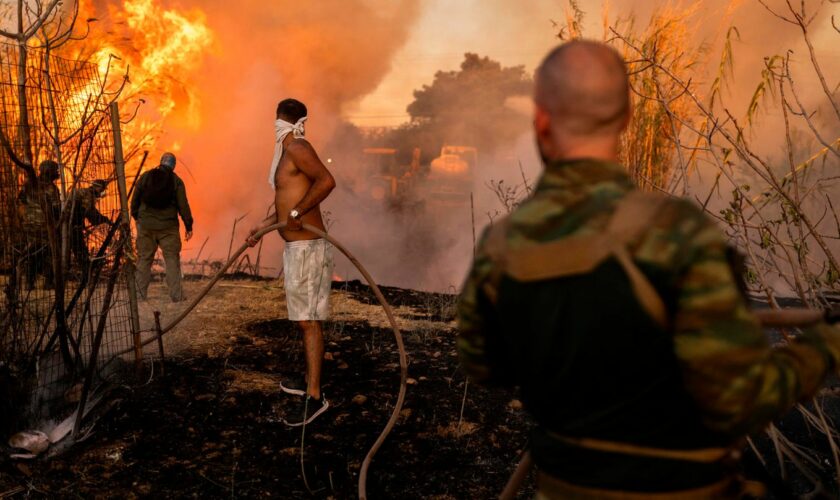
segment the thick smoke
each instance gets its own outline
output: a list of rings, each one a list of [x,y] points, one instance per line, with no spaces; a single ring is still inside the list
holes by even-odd
[[[375,276],[388,284],[439,291],[456,290],[462,280],[465,269],[473,254],[472,231],[478,236],[482,228],[501,207],[486,184],[492,179],[502,180],[510,171],[519,174],[518,161],[537,166],[531,159],[516,156],[515,140],[528,128],[529,115],[509,104],[513,96],[526,100],[531,91],[531,77],[520,67],[505,67],[494,61],[467,53],[459,70],[429,75],[429,83],[415,93],[415,99],[407,108],[415,120],[410,124],[377,136],[360,138],[355,134],[344,132],[329,147],[341,175],[338,192],[328,205],[336,208],[334,234],[341,237],[368,262]],[[396,149],[396,156],[381,155],[380,160],[396,162],[398,177],[405,172],[415,153],[420,160],[413,175],[399,180],[405,185],[394,199],[372,200],[370,194],[389,180],[376,177],[376,155],[360,156],[361,145]],[[461,157],[452,164],[459,172],[447,174],[434,166],[445,145],[460,150]],[[466,170],[463,161],[471,166]]]
[[[195,98],[193,111],[182,101],[164,125],[165,134],[157,143],[160,150],[150,152],[154,162],[164,150],[175,146],[196,220],[195,237],[184,249],[184,261],[195,256],[204,239],[210,238],[201,258],[226,258],[234,219],[249,214],[238,226],[234,248],[243,242],[246,231],[263,217],[274,196],[266,181],[273,151],[276,102],[292,96],[309,105],[308,138],[319,151],[328,142],[339,125],[342,109],[374,90],[389,70],[394,53],[403,45],[418,14],[419,0],[328,0],[309,2],[247,0],[234,3],[218,0],[153,1],[163,8],[201,17],[212,32],[213,46],[196,71],[167,76],[182,81]],[[116,42],[136,51],[143,47],[130,47],[144,35],[133,31],[123,20],[123,2],[95,0],[89,8]],[[275,235],[267,237],[262,256],[263,265],[278,267],[281,244]],[[333,219],[341,220],[341,214],[333,207]]]
[[[709,88],[716,75],[728,30],[734,25],[739,33],[731,37],[734,60],[723,94],[723,105],[745,126],[748,105],[760,83],[766,60],[774,56],[790,53],[793,76],[805,108],[815,112],[814,124],[826,140],[834,141],[840,134],[840,125],[821,90],[799,28],[776,18],[758,3],[727,0],[712,0],[701,2],[682,2],[683,6],[695,6],[684,22],[693,30],[692,43],[701,49],[701,58],[691,77],[699,89]],[[522,173],[531,187],[535,184],[541,169],[533,144],[532,134],[526,127],[520,140],[514,145],[506,145],[494,161],[485,164],[476,184],[477,216],[480,226],[489,222],[487,215],[501,209],[501,204],[483,184],[489,179],[504,180],[508,186],[518,184],[521,193],[524,183]],[[778,96],[778,89],[769,91],[751,128],[748,139],[755,152],[779,166],[777,173],[782,177],[787,171],[788,158],[784,145],[784,121],[779,108],[772,100]],[[831,10],[838,12],[838,6],[824,4],[810,28],[817,55],[831,87],[837,84],[840,67],[837,57],[832,57],[829,40],[840,40],[831,25]],[[663,2],[612,3],[615,9],[608,15],[611,24],[620,18],[634,17],[636,29],[644,28],[651,17],[663,11]],[[804,121],[792,116],[794,161],[799,164],[820,148]],[[826,162],[817,162],[807,178],[809,183],[829,196],[836,197],[838,188],[837,184],[813,182],[818,179],[831,177],[830,172],[838,166],[837,159],[829,155]],[[718,172],[710,164],[701,164],[699,172],[693,179],[691,195],[705,199]],[[821,194],[806,205],[814,220],[822,220],[821,227],[826,233],[835,233],[833,217],[824,217],[825,202]],[[581,3],[587,11],[590,28],[584,35],[599,38],[603,27],[593,27],[592,22],[601,8],[601,1]],[[450,255],[452,259],[459,259],[468,252],[469,228],[464,228],[460,249]],[[737,178],[756,187],[764,184],[754,175],[741,171],[736,174]],[[791,16],[784,0],[766,2],[770,8],[784,15]],[[724,208],[728,202],[729,191],[727,187],[709,206]],[[455,276],[462,276],[465,263],[451,261],[446,267],[463,270]],[[806,2],[806,9],[819,8],[819,2]],[[725,117],[725,112],[719,107],[715,111]],[[833,240],[830,244],[838,252],[838,245]]]
[[[278,100],[292,95],[309,104],[308,137],[320,152],[337,160],[329,165],[339,179],[366,176],[360,152],[364,146],[386,145],[367,140],[339,119],[343,110],[374,90],[389,71],[392,58],[405,43],[424,3],[419,0],[386,1],[344,0],[259,2],[255,0],[232,3],[220,0],[162,1],[164,7],[203,13],[215,43],[196,71],[171,77],[184,80],[196,99],[198,121],[182,105],[166,123],[167,134],[159,143],[162,149],[176,144],[196,217],[196,237],[185,250],[185,259],[193,257],[206,237],[211,238],[201,258],[226,258],[232,221],[247,212],[248,218],[239,225],[234,247],[243,240],[246,229],[264,215],[273,195],[265,180],[272,154],[274,109]],[[472,255],[473,215],[476,233],[505,209],[486,183],[494,179],[524,191],[523,175],[532,188],[542,170],[524,114],[531,112],[527,103],[511,107],[511,117],[521,123],[520,139],[499,143],[495,151],[483,151],[473,187],[473,209],[467,204],[425,211],[419,216],[411,212],[393,212],[365,204],[341,186],[326,204],[333,234],[347,243],[383,283],[439,290],[459,285]],[[734,69],[724,96],[734,116],[741,118],[760,79],[764,58],[794,48],[793,58],[806,107],[815,107],[819,99],[806,50],[796,28],[775,19],[755,2],[708,0],[688,20],[695,27],[694,42],[705,45],[705,59],[695,80],[711,84],[728,27],[737,26],[741,36],[734,40]],[[782,120],[777,111],[771,111],[759,120],[752,137],[761,154],[779,152]],[[128,43],[137,35],[118,22],[122,1],[95,0],[96,16]],[[610,21],[634,15],[636,27],[642,27],[663,2],[613,3]],[[598,25],[601,1],[579,2],[587,13],[587,37],[600,38],[604,27]],[[261,262],[278,267],[281,242],[273,235],[267,238]],[[828,46],[829,16],[824,12],[812,28],[818,49]],[[518,19],[516,26],[529,26],[527,9],[490,6]],[[695,189],[705,194],[712,174],[702,172]],[[531,19],[531,28],[552,32],[547,18]],[[354,277],[350,265],[339,260],[337,271],[345,277]],[[825,72],[836,76],[836,61],[824,56]],[[829,116],[823,121],[827,131],[838,127]],[[784,0],[771,0],[769,6],[784,9]],[[423,151],[425,165],[438,151]],[[404,143],[402,161],[415,144]],[[562,4],[553,19],[563,20]],[[454,98],[450,108],[457,112],[460,103]],[[517,37],[510,36],[512,50]]]
[[[342,106],[370,93],[389,70],[391,58],[404,42],[417,12],[418,2],[414,0],[395,2],[376,1],[278,2],[238,1],[235,8],[225,1],[199,2],[218,41],[196,83],[202,102],[202,128],[181,139],[183,157],[196,179],[192,190],[198,216],[198,242],[210,235],[210,252],[216,258],[225,257],[231,226],[235,218],[247,213],[249,217],[236,237],[236,245],[244,239],[244,230],[263,217],[274,195],[266,181],[273,149],[273,126],[276,104],[283,97],[297,97],[309,106],[308,137],[319,151],[329,139],[338,125]],[[273,235],[266,238],[262,262],[279,266],[279,238]]]

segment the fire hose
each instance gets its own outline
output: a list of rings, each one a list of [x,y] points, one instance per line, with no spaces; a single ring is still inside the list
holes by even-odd
[[[339,242],[325,232],[308,224],[302,224],[304,229],[326,240],[347,257],[363,276],[384,310],[394,334],[399,353],[400,375],[400,387],[396,403],[389,419],[384,428],[368,452],[361,466],[358,487],[358,494],[360,499],[366,499],[366,484],[369,468],[374,456],[382,445],[396,423],[404,402],[407,386],[407,356],[401,332],[398,327],[392,310],[378,286],[363,265]],[[205,286],[176,317],[165,326],[161,328],[158,335],[146,340],[141,343],[141,347],[157,341],[164,334],[169,332],[179,323],[200,303],[229,268],[250,246],[246,243],[238,249]],[[255,233],[251,238],[258,240],[268,233],[277,230],[281,230],[286,227],[286,222],[269,226]],[[114,358],[132,352],[134,347],[123,352],[117,353]]]

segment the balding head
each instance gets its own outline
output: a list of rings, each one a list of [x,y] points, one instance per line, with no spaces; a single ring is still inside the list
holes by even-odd
[[[629,88],[628,77],[624,61],[617,51],[602,43],[590,41],[572,41],[557,47],[545,59],[537,71],[535,104],[551,117],[552,127],[558,127],[568,134],[580,137],[619,134],[626,124],[629,111]]]

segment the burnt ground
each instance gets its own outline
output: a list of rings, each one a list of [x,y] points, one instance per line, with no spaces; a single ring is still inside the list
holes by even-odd
[[[328,323],[323,390],[332,407],[301,434],[301,428],[290,429],[280,421],[288,416],[293,398],[278,392],[276,383],[282,376],[300,373],[304,368],[299,335],[291,322],[281,319],[249,322],[230,335],[228,347],[221,353],[191,353],[167,359],[164,375],[141,387],[116,389],[118,404],[98,421],[91,437],[53,459],[0,464],[0,493],[20,491],[11,497],[112,498],[153,497],[248,498],[303,498],[311,496],[301,474],[301,439],[305,439],[304,466],[309,487],[317,497],[355,498],[361,462],[390,416],[399,386],[398,358],[391,331],[359,320]],[[527,441],[528,422],[513,393],[470,386],[460,429],[459,422],[465,379],[458,365],[454,343],[455,332],[450,323],[446,328],[403,332],[410,358],[408,391],[399,423],[375,458],[367,480],[370,498],[492,498],[500,492]],[[402,314],[424,318],[431,315],[424,308],[445,303],[451,320],[452,297],[385,290]],[[373,300],[364,287],[350,284],[344,288],[362,304]]]
[[[391,332],[372,314],[374,300],[366,286],[348,282],[338,286],[336,320],[327,325],[324,392],[332,407],[301,434],[301,428],[289,429],[280,420],[290,414],[293,399],[276,390],[279,379],[304,370],[299,335],[288,320],[272,318],[266,311],[252,310],[242,323],[215,325],[221,336],[201,341],[198,348],[180,350],[167,359],[163,378],[158,367],[150,384],[114,388],[112,407],[98,418],[91,436],[56,457],[26,462],[9,461],[5,448],[0,459],[0,498],[329,498],[355,498],[361,462],[387,420],[395,402],[399,380],[398,359]],[[454,297],[387,288],[382,290],[400,317],[410,358],[408,394],[397,426],[373,461],[368,481],[369,498],[493,498],[499,494],[527,441],[528,420],[513,391],[469,386],[462,421],[460,415],[465,379],[455,354]],[[806,426],[800,413],[792,412],[778,425],[785,435],[794,439],[820,467],[819,480],[829,485],[836,484],[829,446],[824,438]],[[809,491],[809,484],[787,463],[788,480],[783,483],[769,438],[755,440],[767,463],[766,469],[748,452],[747,472],[750,477],[776,482],[774,499]],[[828,391],[823,399],[826,417],[840,426],[840,404]],[[533,493],[533,476],[519,497],[528,499]],[[246,283],[249,293],[275,294]],[[191,328],[201,324],[201,311]]]

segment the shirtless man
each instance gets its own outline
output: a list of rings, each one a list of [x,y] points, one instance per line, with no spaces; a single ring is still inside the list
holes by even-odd
[[[328,403],[321,393],[320,380],[324,346],[321,322],[328,319],[333,265],[331,247],[326,240],[301,227],[305,224],[325,231],[320,205],[335,187],[335,180],[322,162],[309,142],[304,139],[304,123],[307,118],[306,105],[294,99],[286,99],[279,103],[277,110],[275,154],[268,182],[275,190],[275,212],[249,233],[248,242],[252,247],[259,241],[253,237],[261,229],[280,222],[287,222],[287,227],[279,233],[285,241],[284,262],[286,297],[289,320],[297,322],[302,332],[307,374],[303,381],[292,380],[282,382],[280,388],[286,393],[301,397],[301,408],[290,412],[284,422],[292,427],[307,424],[328,408]]]

